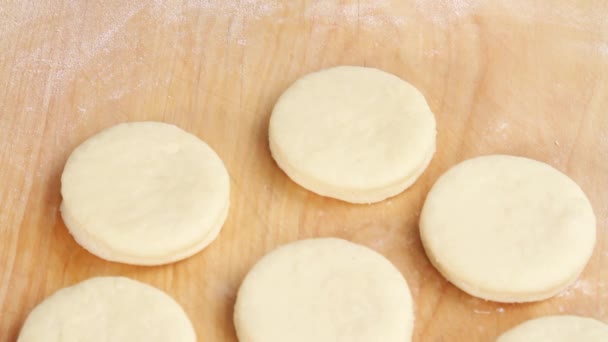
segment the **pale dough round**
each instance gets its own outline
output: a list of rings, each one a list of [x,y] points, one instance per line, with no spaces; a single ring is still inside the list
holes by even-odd
[[[235,327],[240,342],[378,342],[403,342],[411,340],[414,320],[412,299],[407,282],[396,268],[383,256],[365,247],[336,238],[324,238],[299,241],[278,248],[261,259],[248,274],[239,289],[234,314]]]
[[[58,342],[62,341],[113,342],[131,342],[135,341],[158,342],[196,342],[196,336],[192,324],[180,305],[162,291],[146,284],[122,277],[96,277],[60,290],[46,299],[29,314],[19,335],[18,342]]]
[[[293,180],[305,188],[318,194],[354,203],[366,203],[377,202],[400,193],[416,181],[428,165],[435,151],[435,118],[422,93],[408,83],[395,76],[373,68],[343,66],[324,70],[304,76],[288,88],[275,105],[269,124],[269,143],[272,154],[278,165]]]
[[[564,316],[547,316],[527,321],[515,327],[501,335],[496,342],[524,342],[528,341],[539,342],[604,342],[608,341],[608,325],[594,319],[584,317],[563,315]]]
[[[61,208],[62,216],[66,225],[78,243],[95,255],[108,260],[138,265],[157,265],[184,259],[200,251],[216,238],[228,214],[229,202],[229,177],[222,161],[210,147],[195,136],[172,125],[156,122],[123,123],[110,128],[90,138],[74,150],[67,162],[61,179],[63,202]]]
[[[439,178],[427,196],[420,218],[420,233],[424,247],[431,262],[452,283],[469,294],[485,299],[501,302],[524,302],[540,300],[553,296],[569,285],[580,275],[593,251],[596,233],[595,218],[590,202],[578,185],[567,176],[546,164],[526,158],[504,155],[490,155],[467,160],[453,167]]]

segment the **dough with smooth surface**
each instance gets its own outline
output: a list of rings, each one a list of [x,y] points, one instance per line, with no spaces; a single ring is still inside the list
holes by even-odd
[[[501,335],[496,342],[600,342],[604,342],[608,341],[608,325],[594,319],[584,317],[563,315],[564,316],[547,316],[527,321],[515,327]]]
[[[490,155],[467,160],[449,169],[434,185],[428,195],[421,213],[420,226],[421,239],[430,261],[452,283],[469,294],[485,299],[502,302],[525,302],[546,299],[560,292],[579,276],[592,254],[594,248],[596,232],[595,217],[590,202],[577,184],[564,174],[546,164],[526,158],[503,155]]]
[[[19,335],[18,342],[52,342],[75,341],[100,342],[132,342],[136,341],[157,342],[196,342],[196,336],[192,324],[180,305],[162,291],[146,284],[122,277],[96,277],[60,290],[46,299],[29,314]]]
[[[288,88],[275,105],[269,124],[269,141],[272,154],[278,165],[293,180],[305,188],[321,195],[356,203],[368,203],[380,201],[403,191],[416,181],[428,165],[435,151],[435,119],[423,95],[415,87],[393,75],[373,68],[343,66],[324,70],[304,76]]]
[[[68,228],[78,243],[94,254],[108,260],[132,264],[147,265],[163,264],[183,259],[200,251],[216,238],[227,216],[229,205],[229,177],[222,161],[210,147],[195,136],[172,125],[156,122],[137,122],[121,124],[111,127],[90,138],[75,149],[66,164],[62,177],[62,216]]]
[[[238,292],[234,315],[239,342],[378,342],[403,342],[411,340],[414,319],[412,298],[406,281],[396,268],[384,257],[371,249],[341,239],[324,238],[299,241],[280,247],[263,257],[247,275]]]

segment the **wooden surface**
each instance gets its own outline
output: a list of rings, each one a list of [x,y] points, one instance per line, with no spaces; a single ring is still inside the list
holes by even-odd
[[[608,322],[608,39],[607,2],[586,0],[518,1],[434,0],[313,1],[303,0],[124,1],[45,1],[0,2],[0,341],[14,341],[27,313],[45,297],[60,288],[95,275],[125,275],[157,286],[178,299],[194,322],[200,341],[236,341],[231,316],[238,284],[255,261],[276,246],[305,237],[336,236],[369,246],[387,256],[407,278],[416,302],[415,341],[492,341],[499,333],[528,318],[557,313],[584,314]],[[450,166],[468,157],[497,152],[521,155],[547,162],[571,176],[589,195],[598,219],[597,247],[581,279],[557,298],[533,304],[509,305],[490,303],[470,297],[450,285],[432,268],[422,250],[417,229],[418,214],[429,186]],[[61,170],[71,150],[87,137],[115,123],[145,119],[171,122],[199,136],[213,146],[225,162],[232,178],[232,204],[229,217],[218,240],[201,253],[185,261],[162,267],[136,267],[107,262],[91,255],[73,241],[59,215]],[[438,126],[438,151],[428,170],[411,189],[392,199],[373,205],[352,205],[316,196],[292,183],[271,160],[266,140],[269,114],[276,99],[289,84],[304,73],[340,64],[373,66],[397,74],[423,91],[436,115]]]

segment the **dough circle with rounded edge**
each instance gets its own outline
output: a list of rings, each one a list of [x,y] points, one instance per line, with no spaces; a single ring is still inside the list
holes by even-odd
[[[29,314],[19,335],[17,342],[50,342],[71,341],[106,342],[104,341],[121,342],[143,341],[152,342],[196,342],[196,335],[191,322],[180,305],[164,292],[149,285],[123,277],[95,277],[58,291],[46,299]]]
[[[547,316],[527,321],[515,327],[504,333],[498,338],[496,342],[520,342],[524,341],[545,342],[603,342],[608,341],[608,325],[595,319],[579,316],[559,315],[557,316]]]
[[[402,342],[411,340],[414,320],[413,303],[407,282],[396,268],[385,257],[366,247],[336,238],[321,238],[300,241],[282,246],[263,257],[247,275],[238,292],[234,314],[235,328],[240,342],[377,342]]]
[[[546,164],[526,158],[504,155],[488,155],[467,160],[451,168],[433,185],[424,204],[420,220],[420,233],[424,248],[431,262],[451,283],[473,296],[500,302],[526,302],[546,299],[562,291],[580,275],[593,252],[596,233],[595,217],[590,202],[579,186],[567,176]]]
[[[377,202],[398,194],[413,184],[426,168],[434,155],[436,131],[434,116],[422,93],[410,84],[391,74],[373,68],[341,66],[309,74],[298,80],[283,93],[273,109],[269,126],[269,143],[272,154],[278,165],[290,178],[303,187],[318,194],[354,203],[368,203]]]
[[[64,169],[61,180],[61,191],[63,199],[61,211],[64,222],[77,242],[92,253],[107,260],[140,265],[152,265],[165,264],[186,258],[200,251],[217,237],[228,213],[229,203],[229,177],[221,159],[208,145],[195,136],[173,125],[157,122],[136,122],[116,125],[101,132],[85,141],[72,152]]]

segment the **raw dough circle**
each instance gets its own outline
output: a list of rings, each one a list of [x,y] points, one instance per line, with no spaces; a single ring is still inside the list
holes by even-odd
[[[96,277],[60,290],[46,299],[29,314],[19,335],[18,342],[100,341],[125,342],[139,341],[160,342],[172,341],[179,342],[196,342],[196,336],[192,324],[180,305],[162,291],[146,284],[123,277]]]
[[[594,319],[583,317],[562,315],[564,316],[547,316],[527,321],[515,327],[501,335],[496,342],[520,342],[524,341],[545,342],[603,342],[608,341],[608,325]]]
[[[275,105],[269,124],[269,141],[272,154],[278,165],[293,180],[305,188],[318,194],[354,203],[368,203],[380,201],[398,194],[413,184],[426,168],[435,152],[435,119],[423,95],[415,87],[393,75],[373,68],[343,66],[324,70],[304,76],[287,89]]]
[[[420,231],[422,242],[431,262],[452,283],[467,293],[484,299],[502,302],[525,302],[545,299],[558,293],[574,281],[581,273],[592,254],[596,235],[595,218],[590,202],[577,184],[565,175],[548,165],[531,159],[505,155],[490,155],[467,160],[453,167],[440,177],[427,196],[420,218]]]
[[[200,251],[216,238],[227,216],[229,205],[229,177],[222,161],[210,147],[195,136],[172,125],[156,122],[137,122],[116,125],[90,138],[75,149],[67,161],[61,180],[63,201],[61,208],[62,216],[66,225],[78,243],[95,255],[108,260],[139,265],[157,265],[184,259]]]
[[[414,319],[412,299],[407,282],[396,268],[383,256],[365,247],[336,238],[324,238],[299,241],[281,247],[273,251],[260,260],[247,275],[239,290],[235,307],[234,318],[239,342],[377,342],[402,342],[411,340]]]

